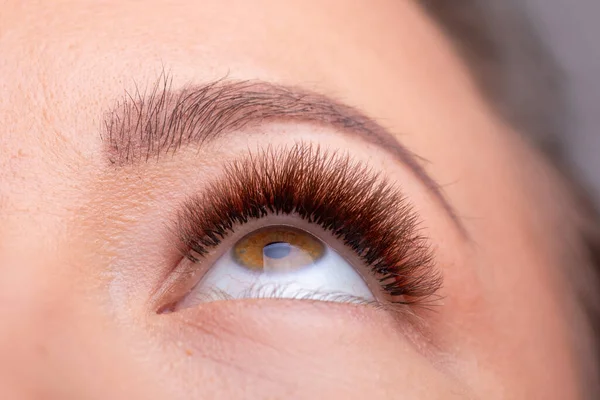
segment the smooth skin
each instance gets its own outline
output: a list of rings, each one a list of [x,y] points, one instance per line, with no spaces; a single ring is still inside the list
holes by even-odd
[[[0,17],[0,322],[0,399],[118,399],[123,398],[326,399],[572,399],[580,397],[580,360],[573,349],[580,333],[571,291],[561,265],[560,243],[548,234],[565,222],[556,208],[564,197],[560,184],[544,161],[497,117],[478,92],[466,68],[443,35],[413,1],[384,0],[357,2],[337,0],[239,1],[205,0],[196,2],[66,1],[10,1],[2,3]],[[153,306],[153,289],[161,285],[175,252],[160,232],[183,199],[204,187],[221,165],[249,148],[268,143],[293,144],[299,140],[346,151],[398,182],[423,219],[444,277],[443,300],[422,317],[427,330],[409,330],[393,313],[367,306],[273,299],[218,302],[159,316]],[[260,132],[240,132],[207,148],[185,150],[170,159],[117,170],[109,168],[100,134],[104,114],[127,92],[153,85],[165,69],[173,78],[173,88],[221,79],[256,79],[314,90],[362,110],[397,135],[398,139],[422,159],[427,172],[438,182],[466,228],[468,239],[461,235],[437,202],[406,168],[377,147],[331,129],[284,122],[261,127]]]

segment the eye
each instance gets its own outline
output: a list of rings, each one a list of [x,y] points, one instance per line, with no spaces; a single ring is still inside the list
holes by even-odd
[[[206,185],[198,194],[187,199],[181,206],[174,231],[178,238],[180,253],[186,257],[173,271],[165,286],[160,289],[160,312],[172,311],[204,302],[225,299],[268,297],[371,303],[403,307],[429,303],[442,284],[441,273],[436,269],[428,238],[421,231],[419,217],[406,197],[394,186],[367,165],[355,162],[348,156],[300,143],[293,146],[260,150],[226,164],[222,176]]]
[[[314,299],[347,302],[351,299],[366,301],[374,300],[373,295],[362,278],[348,262],[330,247],[309,232],[288,225],[278,225],[261,228],[249,233],[238,241],[212,265],[210,269],[195,288],[181,302],[176,308],[191,307],[199,303],[222,298],[233,299],[264,297]]]

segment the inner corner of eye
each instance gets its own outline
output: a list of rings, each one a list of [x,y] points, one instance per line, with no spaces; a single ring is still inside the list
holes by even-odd
[[[260,298],[276,298],[303,299],[346,302],[359,301],[373,301],[374,297],[365,281],[353,266],[320,239],[307,231],[289,225],[273,225],[257,229],[247,234],[240,239],[218,259],[212,265],[200,281],[182,301],[177,308],[188,308],[200,303],[221,300]]]

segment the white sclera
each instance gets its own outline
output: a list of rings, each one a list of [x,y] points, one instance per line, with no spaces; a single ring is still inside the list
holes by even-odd
[[[209,293],[220,292],[233,299],[264,297],[275,298],[296,298],[345,302],[350,298],[372,301],[374,297],[365,282],[353,267],[338,254],[330,248],[326,248],[325,252],[321,258],[312,264],[290,271],[272,271],[268,267],[263,271],[255,271],[240,265],[235,261],[231,250],[218,259],[199,283],[179,306],[190,307],[198,303],[214,300]]]

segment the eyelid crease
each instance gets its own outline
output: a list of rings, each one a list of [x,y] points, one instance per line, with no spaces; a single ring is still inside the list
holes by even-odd
[[[193,144],[201,147],[203,143],[217,139],[230,132],[269,122],[288,121],[310,123],[334,128],[342,133],[357,136],[389,153],[411,171],[443,208],[464,238],[469,238],[467,230],[454,209],[445,197],[439,184],[429,176],[420,162],[422,158],[414,154],[376,121],[354,108],[317,93],[296,87],[283,86],[257,80],[235,81],[224,79],[200,85],[190,85],[178,90],[172,90],[172,78],[164,72],[149,92],[141,92],[137,86],[135,93],[129,93],[110,111],[105,113],[101,137],[105,147],[105,152],[112,167],[120,168],[125,165],[148,161],[152,159],[158,160],[164,155],[176,153],[179,148]]]
[[[199,261],[240,225],[272,214],[295,215],[328,231],[359,256],[379,280],[383,289],[398,303],[417,304],[432,298],[442,285],[442,277],[434,262],[434,256],[427,238],[422,235],[419,220],[407,199],[397,190],[366,165],[353,161],[349,155],[321,149],[310,144],[299,143],[291,147],[267,148],[226,165],[223,175],[207,187],[205,191],[187,200],[178,214],[176,231],[181,243],[180,251],[193,262]]]

